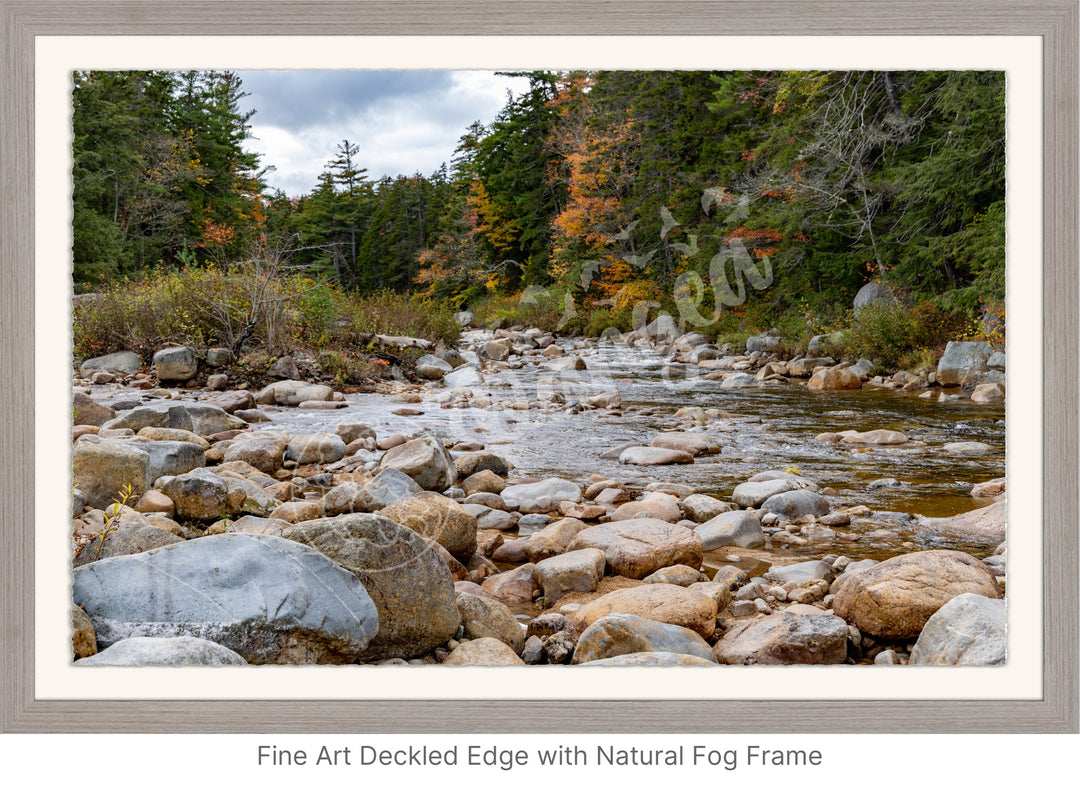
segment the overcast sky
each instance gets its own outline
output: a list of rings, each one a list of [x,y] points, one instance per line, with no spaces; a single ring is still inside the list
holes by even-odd
[[[508,89],[519,95],[527,86],[527,79],[498,76],[489,71],[240,71],[243,87],[250,95],[243,100],[241,109],[257,111],[250,121],[252,136],[246,147],[262,155],[262,166],[273,165],[277,169],[266,177],[270,186],[295,197],[312,191],[327,162],[336,156],[339,144],[345,139],[361,147],[356,162],[367,170],[369,180],[418,173],[429,175],[445,162],[449,165],[459,139],[475,120],[489,125],[506,102]]]

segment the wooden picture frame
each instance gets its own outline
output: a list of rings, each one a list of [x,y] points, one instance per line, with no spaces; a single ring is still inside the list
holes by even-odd
[[[1078,183],[1078,6],[1076,0],[910,0],[906,2],[808,2],[735,0],[508,2],[504,0],[314,2],[275,2],[0,0],[2,39],[0,258],[4,283],[0,290],[0,459],[1,519],[4,536],[2,584],[2,732],[60,733],[234,732],[453,732],[454,721],[469,716],[472,733],[640,732],[782,732],[881,733],[894,732],[1065,733],[1078,731],[1077,644],[1078,371],[1077,273]],[[1043,370],[1043,541],[1049,547],[1044,558],[1042,698],[1038,700],[812,701],[623,700],[615,701],[212,701],[40,700],[35,697],[35,519],[34,204],[34,65],[36,36],[137,35],[204,36],[239,35],[566,35],[573,19],[572,35],[890,35],[1039,36],[1043,47]]]

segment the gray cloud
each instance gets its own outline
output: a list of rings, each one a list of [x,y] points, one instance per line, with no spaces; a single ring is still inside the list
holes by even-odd
[[[327,161],[334,157],[339,143],[345,139],[360,146],[359,165],[368,169],[369,179],[419,172],[427,175],[451,159],[458,140],[474,120],[490,123],[505,104],[508,89],[520,93],[527,84],[525,79],[500,77],[491,72],[415,71],[241,71],[242,88],[250,95],[243,100],[242,109],[256,111],[250,122],[254,138],[247,146],[262,155],[262,165],[277,168],[267,179],[270,185],[295,196],[312,190]]]

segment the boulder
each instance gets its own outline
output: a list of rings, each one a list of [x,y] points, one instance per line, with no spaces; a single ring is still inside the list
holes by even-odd
[[[454,666],[522,666],[526,664],[512,648],[497,638],[485,637],[461,643],[442,664]]]
[[[810,580],[824,580],[830,583],[837,573],[832,566],[825,561],[814,560],[781,566],[774,565],[764,575],[765,579],[780,585],[790,582],[798,584]]]
[[[130,445],[148,454],[150,460],[147,470],[147,480],[150,485],[159,477],[183,474],[195,469],[204,467],[206,462],[205,449],[195,443],[188,441],[162,440],[148,440],[137,437],[131,440]]]
[[[314,549],[281,538],[249,534],[225,534],[200,538],[142,553],[98,561],[73,570],[73,598],[93,620],[99,643],[107,647],[122,639],[139,636],[164,637],[191,636],[214,641],[240,654],[250,664],[349,663],[361,657],[379,627],[375,606],[358,578]]]
[[[222,645],[211,641],[189,636],[172,637],[134,637],[121,640],[93,656],[77,661],[75,665],[146,666],[219,666],[248,664],[241,655]]]
[[[790,479],[782,478],[745,482],[735,487],[732,494],[732,499],[739,507],[757,508],[768,499],[778,494],[799,489],[798,483]]]
[[[979,366],[985,366],[993,352],[993,348],[986,342],[948,342],[944,352],[938,364],[935,379],[940,386],[958,386],[973,369]]]
[[[152,360],[155,373],[160,382],[183,382],[195,377],[198,369],[198,360],[193,350],[187,346],[161,349],[155,353]]]
[[[949,600],[964,593],[974,593],[993,599],[1001,598],[1001,592],[990,570],[981,562],[966,553],[949,550],[930,550],[894,557],[865,569],[843,574],[831,588],[834,595],[833,610],[862,631],[875,637],[890,639],[912,639],[917,637],[931,616]]]
[[[424,536],[432,539],[443,546],[456,560],[466,563],[476,551],[477,520],[458,503],[438,493],[425,491],[380,510],[379,514]]]
[[[598,583],[604,574],[606,564],[603,552],[596,549],[587,548],[568,552],[545,559],[534,565],[532,572],[533,581],[543,592],[545,607],[550,607],[563,596],[572,592],[595,592]]]
[[[159,489],[174,502],[176,516],[181,519],[204,520],[217,520],[236,511],[234,504],[242,503],[231,496],[227,482],[208,469],[199,468],[184,474],[165,478]]]
[[[489,470],[501,477],[507,477],[510,469],[510,464],[505,458],[488,452],[477,451],[462,454],[455,458],[453,464],[459,477],[467,477],[485,470]]]
[[[772,496],[761,505],[761,511],[767,513],[774,513],[783,518],[797,519],[807,515],[818,517],[828,514],[830,510],[830,504],[824,496],[809,490],[795,490]]]
[[[444,360],[431,354],[427,354],[419,358],[415,364],[415,368],[416,374],[422,378],[433,380],[439,380],[452,371],[453,367]]]
[[[810,378],[807,384],[807,389],[813,391],[855,390],[862,388],[862,382],[855,373],[846,368],[827,367],[829,368],[819,368]]]
[[[731,511],[735,508],[732,503],[721,501],[708,495],[700,494],[692,494],[681,501],[680,506],[686,518],[698,523],[704,523],[720,514]]]
[[[902,432],[884,429],[878,429],[866,432],[846,431],[838,433],[841,437],[842,442],[847,443],[865,445],[902,445],[908,442],[907,436]]]
[[[717,604],[711,597],[679,586],[664,584],[648,584],[612,591],[585,605],[568,616],[578,630],[582,631],[602,617],[615,613],[625,613],[689,629],[704,638],[713,634],[717,612]]]
[[[1005,387],[1000,383],[985,383],[976,386],[971,395],[972,402],[981,404],[997,402],[1002,402],[1005,398]]]
[[[440,440],[433,435],[426,434],[390,449],[382,458],[379,465],[379,469],[394,468],[408,475],[424,490],[441,492],[453,486],[457,479],[457,474],[451,456]]]
[[[152,525],[143,518],[133,518],[121,517],[120,521],[111,525],[88,543],[82,546],[72,559],[72,566],[78,567],[109,558],[143,553],[167,545],[180,543],[185,541],[162,528]]]
[[[832,333],[813,336],[808,344],[807,351],[810,356],[819,356],[843,345],[844,337],[842,331]]]
[[[888,304],[895,303],[896,299],[891,288],[878,282],[871,281],[862,286],[856,294],[853,303],[854,312],[857,314],[866,307],[872,304]]]
[[[711,649],[700,635],[686,628],[627,613],[613,613],[596,620],[583,631],[574,650],[572,665],[648,652],[661,652],[688,655],[710,662],[716,662]]]
[[[73,655],[76,660],[91,656],[97,653],[96,636],[94,632],[92,623],[84,611],[80,607],[72,605],[72,649]]]
[[[539,588],[533,578],[534,563],[527,563],[514,569],[497,574],[484,579],[481,588],[503,603],[509,605],[531,605]]]
[[[131,429],[137,433],[145,427],[159,427],[185,430],[204,436],[235,430],[243,430],[247,428],[246,422],[213,405],[188,402],[168,402],[136,407],[122,412],[114,419],[101,426],[105,429]]]
[[[582,521],[572,518],[563,518],[534,533],[525,540],[524,551],[531,562],[540,562],[547,558],[565,553],[569,545],[576,535],[588,527]]]
[[[666,667],[717,667],[714,661],[690,655],[670,652],[642,652],[612,657],[580,663],[584,667],[651,667],[655,666]]]
[[[223,450],[223,462],[242,461],[267,474],[273,474],[282,467],[285,452],[289,445],[290,437],[287,433],[267,430],[242,433],[230,441],[228,447]]]
[[[747,338],[746,343],[746,353],[765,352],[775,349],[784,341],[784,337],[765,335],[760,335]]]
[[[675,585],[686,588],[696,583],[708,582],[708,577],[699,570],[684,565],[676,565],[660,569],[644,578],[643,582],[649,584],[657,583]]]
[[[515,510],[525,513],[536,513],[550,511],[556,509],[560,501],[569,501],[576,503],[582,501],[582,491],[576,483],[560,478],[550,478],[536,483],[509,485],[500,493],[508,510]]]
[[[987,506],[946,518],[928,518],[922,521],[924,525],[935,530],[963,534],[987,543],[996,543],[1005,539],[1007,530],[1008,503],[1003,500]]]
[[[123,374],[131,374],[139,371],[141,364],[141,359],[136,353],[129,351],[123,351],[85,360],[79,367],[80,375],[85,378],[91,377],[94,372],[105,371]]]
[[[351,572],[363,585],[378,611],[379,628],[377,635],[369,644],[362,657],[367,662],[394,657],[408,659],[424,654],[445,643],[454,636],[460,621],[455,599],[454,582],[444,561],[418,534],[384,517],[373,514],[349,514],[337,517],[312,520],[289,528],[284,534],[286,538],[314,548]]]
[[[84,425],[101,426],[116,417],[115,411],[111,408],[97,402],[87,395],[76,391],[73,395],[73,426]]]
[[[909,663],[913,665],[1005,665],[1007,654],[1007,636],[1006,603],[1005,599],[993,599],[977,594],[964,593],[952,598],[930,617],[912,648]]]
[[[610,516],[611,521],[624,521],[645,516],[666,521],[674,524],[681,520],[681,513],[678,504],[678,500],[675,496],[660,492],[650,492],[638,501],[633,501],[620,505]]]
[[[702,539],[693,530],[657,519],[643,518],[592,526],[578,533],[567,547],[568,551],[594,547],[603,551],[611,573],[635,579],[641,579],[663,567],[679,564],[700,568],[702,560]]]
[[[483,378],[478,369],[471,365],[463,365],[443,376],[443,383],[448,389],[465,388],[483,385]]]
[[[810,665],[841,664],[847,659],[848,627],[844,620],[833,614],[807,615],[780,612],[764,618],[738,622],[718,641],[713,650],[716,659],[723,664],[750,665],[754,664],[777,665],[806,664]]]
[[[310,401],[327,402],[332,401],[334,397],[334,392],[329,386],[308,383],[300,380],[281,380],[264,387],[256,396],[256,403],[262,405],[297,406],[304,402]]]
[[[136,501],[149,487],[150,455],[127,441],[101,439],[96,434],[79,437],[73,448],[72,465],[74,484],[85,498],[86,505],[103,510],[124,494],[125,489],[129,489],[132,501]]]
[[[327,464],[336,462],[344,458],[346,453],[346,445],[342,438],[335,434],[324,432],[294,436],[289,442],[285,454],[285,459],[293,461],[300,465],[313,464]]]
[[[702,540],[703,550],[708,551],[730,546],[745,548],[758,547],[764,545],[764,533],[757,515],[749,511],[734,511],[723,513],[700,525],[696,526],[694,530]]]
[[[630,447],[621,452],[618,461],[622,464],[647,465],[691,464],[695,461],[693,455],[685,451],[664,448],[644,447]]]
[[[525,630],[505,604],[489,596],[464,593],[457,593],[456,602],[465,635],[471,639],[493,638],[505,643],[519,656],[524,646],[525,638]]]

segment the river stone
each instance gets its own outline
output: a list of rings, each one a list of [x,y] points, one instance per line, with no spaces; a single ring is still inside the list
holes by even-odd
[[[488,452],[470,452],[461,455],[454,459],[454,467],[460,477],[467,477],[485,470],[489,470],[499,476],[504,477],[508,476],[510,468],[509,462],[504,458]]]
[[[129,442],[102,439],[95,435],[86,434],[79,438],[73,447],[72,464],[74,484],[85,498],[86,505],[103,510],[121,496],[125,486],[129,484],[133,500],[138,500],[149,486],[150,455]]]
[[[1003,385],[999,383],[985,383],[976,386],[971,395],[972,402],[977,403],[984,403],[999,402],[1005,400],[1005,390]]]
[[[145,427],[160,427],[186,430],[202,436],[207,436],[232,430],[243,430],[247,428],[247,423],[216,406],[199,403],[177,403],[173,402],[140,406],[124,411],[114,419],[103,425],[102,429],[131,429],[137,433]]]
[[[678,433],[664,433],[653,438],[650,446],[681,451],[696,456],[720,453],[721,447],[716,439],[704,433],[682,432]]]
[[[586,667],[651,667],[655,666],[666,667],[716,667],[716,662],[687,654],[681,654],[669,652],[642,652],[640,653],[628,654],[580,663]]]
[[[180,382],[189,380],[196,375],[198,368],[198,360],[193,350],[187,346],[161,349],[154,354],[152,362],[156,375],[161,382],[171,381]]]
[[[285,454],[285,459],[293,461],[300,465],[333,463],[345,457],[347,447],[341,437],[335,434],[322,432],[294,436],[289,442]]]
[[[700,568],[702,560],[702,541],[700,536],[690,529],[657,519],[643,518],[592,526],[578,533],[567,547],[567,551],[593,547],[603,551],[611,573],[634,579],[640,579],[663,567],[679,564]]]
[[[744,372],[736,372],[726,376],[719,387],[725,389],[751,387],[758,386],[759,382],[755,376]]]
[[[282,536],[287,529],[294,525],[285,520],[249,515],[244,515],[228,525],[227,533],[241,533],[262,534],[274,536]]]
[[[419,358],[415,363],[415,370],[417,375],[423,378],[431,380],[437,380],[441,379],[448,373],[452,372],[453,367],[444,360],[431,354],[427,354]]]
[[[790,489],[808,489],[818,493],[820,488],[815,482],[809,479],[788,471],[772,470],[768,470],[756,474],[747,480],[749,482],[759,482],[780,479],[784,479],[789,481],[795,486]]]
[[[241,655],[215,642],[194,637],[182,636],[178,637],[134,637],[121,640],[93,656],[79,661],[76,665],[145,666],[218,666],[247,664]]]
[[[483,385],[483,378],[478,369],[471,365],[466,364],[459,367],[443,377],[443,383],[448,389],[466,388]]]
[[[686,588],[696,583],[708,581],[708,577],[698,570],[687,566],[675,565],[658,570],[644,578],[642,582],[650,584],[658,583],[676,585]]]
[[[179,475],[206,466],[205,449],[194,443],[186,441],[147,440],[136,438],[131,440],[131,445],[149,455],[150,461],[147,471],[147,481],[151,484],[160,477]]]
[[[505,489],[506,485],[505,481],[491,470],[482,470],[467,477],[461,482],[461,486],[466,495],[471,495],[475,493],[493,493],[497,495]],[[500,496],[500,502],[505,505]]]
[[[901,445],[908,442],[907,436],[902,432],[884,429],[879,429],[865,432],[849,431],[838,433],[843,443],[877,445]]]
[[[550,478],[539,482],[528,484],[509,485],[500,494],[504,501],[508,510],[515,510],[525,513],[537,513],[550,511],[556,509],[560,501],[569,501],[576,503],[582,501],[582,491],[576,483],[560,478]]]
[[[585,592],[595,591],[598,583],[604,574],[606,564],[603,552],[596,549],[589,548],[568,552],[542,560],[533,567],[532,576],[535,583],[543,592],[545,607],[550,607],[560,598],[569,593],[578,591]]]
[[[464,593],[457,593],[456,602],[465,635],[471,639],[494,638],[508,645],[516,654],[520,655],[525,643],[525,630],[505,604],[490,596]]]
[[[1002,599],[991,599],[981,595],[965,593],[951,599],[929,618],[912,649],[909,664],[914,665],[1000,665],[1006,662],[1007,642],[1006,600]]]
[[[171,517],[175,514],[175,507],[172,500],[159,491],[155,490],[147,490],[139,499],[133,507],[136,511],[143,514],[155,513],[161,513]]]
[[[637,446],[625,449],[618,458],[619,463],[623,464],[646,465],[689,464],[694,462],[693,455],[685,451],[663,448]]]
[[[946,346],[945,350],[938,364],[935,379],[940,386],[956,386],[961,384],[966,375],[976,367],[985,366],[994,350],[987,342],[955,342],[949,341]]]
[[[797,519],[806,515],[811,515],[818,517],[828,514],[830,507],[828,500],[823,496],[809,490],[794,490],[771,496],[761,506],[761,511],[766,513],[771,512],[786,518]]]
[[[929,550],[895,557],[879,563],[867,569],[844,573],[830,589],[834,593],[833,610],[864,633],[887,639],[915,639],[930,617],[949,600],[964,593],[975,593],[995,600],[1002,596],[990,570],[984,564],[966,553],[949,550]]]
[[[578,640],[571,664],[580,664],[615,657],[648,652],[663,652],[688,655],[711,662],[715,661],[711,648],[700,635],[686,628],[627,613],[613,613],[596,620],[585,629]]]
[[[819,369],[811,376],[807,384],[807,390],[814,391],[854,390],[862,388],[862,382],[855,373],[845,368],[828,367]]]
[[[531,562],[539,562],[556,555],[564,554],[572,540],[587,527],[582,521],[572,518],[563,518],[534,533],[525,540],[524,551]]]
[[[184,474],[165,478],[159,489],[174,502],[176,515],[179,519],[215,520],[234,512],[227,482],[209,470],[200,468]]]
[[[73,598],[93,620],[99,643],[107,647],[122,639],[138,636],[166,637],[192,636],[214,641],[237,652],[250,664],[349,663],[361,657],[380,625],[373,602],[357,578],[314,549],[281,538],[248,534],[225,534],[200,538],[142,553],[99,561],[74,570]]]
[[[460,504],[435,492],[425,491],[380,510],[380,514],[422,535],[433,539],[441,545],[456,559],[464,563],[468,561],[476,551],[476,520]]]
[[[728,608],[732,601],[732,595],[730,590],[725,582],[720,582],[710,581],[706,579],[700,582],[693,583],[687,586],[688,590],[708,596],[716,603],[718,611],[722,611]]]
[[[848,627],[844,620],[833,614],[803,615],[782,612],[763,618],[736,623],[715,646],[712,652],[721,664],[749,665],[754,664],[777,665],[806,664],[815,665],[844,663],[847,657]]]
[[[784,337],[765,335],[748,337],[746,341],[746,353],[765,352],[777,347],[784,341]]]
[[[587,399],[587,403],[594,407],[605,409],[610,409],[619,408],[622,404],[620,392],[616,390],[606,392],[592,396]]]
[[[792,377],[810,377],[818,367],[830,367],[836,365],[836,360],[830,357],[806,357],[788,363],[788,374]]]
[[[713,578],[713,582],[724,584],[730,591],[734,591],[750,582],[749,574],[744,570],[738,567],[727,564],[717,568]]]
[[[1006,501],[1002,500],[987,506],[946,518],[926,518],[922,523],[932,529],[961,533],[988,543],[1000,542],[1006,538],[1008,506]]]
[[[389,450],[382,458],[379,466],[380,470],[394,468],[408,475],[424,490],[442,492],[455,484],[457,475],[451,456],[440,440],[433,435],[425,433],[416,438]]]
[[[678,523],[682,518],[678,503],[678,499],[674,496],[660,492],[651,492],[638,501],[633,501],[620,505],[610,516],[611,521],[624,521],[646,516],[672,523]]]
[[[237,478],[230,476],[222,476],[231,493],[240,492],[244,496],[238,512],[247,515],[262,517],[267,517],[278,508],[281,502],[268,491],[250,480]]]
[[[782,566],[773,566],[764,574],[764,578],[779,585],[789,582],[800,583],[809,580],[821,579],[831,583],[836,573],[832,566],[822,560],[815,560]]]
[[[81,608],[73,605],[71,609],[72,615],[72,645],[73,655],[76,660],[91,656],[97,653],[96,637],[91,620]]]
[[[79,549],[72,561],[73,567],[80,567],[96,561],[114,557],[132,555],[168,545],[185,541],[161,528],[152,525],[143,518],[122,517],[106,529],[104,538],[96,537]]]
[[[733,511],[723,513],[700,525],[693,529],[700,537],[705,551],[715,550],[727,546],[746,548],[758,547],[764,544],[764,534],[758,517],[755,513],[747,511]]]
[[[324,515],[330,517],[352,513],[374,511],[385,507],[380,506],[373,509],[368,507],[369,498],[366,493],[364,487],[359,483],[348,481],[335,486],[326,493],[320,501]]]
[[[141,358],[135,353],[128,350],[88,359],[80,365],[79,370],[80,375],[85,378],[91,377],[94,372],[105,371],[123,374],[129,374],[138,372],[141,366]]]
[[[138,431],[136,437],[152,441],[182,441],[192,443],[198,446],[203,450],[209,449],[211,445],[205,438],[188,430],[157,427],[146,427]]]
[[[531,563],[526,563],[514,569],[485,578],[481,585],[482,589],[507,605],[526,605],[531,604],[539,588],[533,578],[533,570],[535,565]]]
[[[742,483],[735,487],[732,494],[732,500],[741,507],[756,508],[775,495],[799,489],[799,485],[794,480],[783,478],[760,481],[751,481]]]
[[[945,444],[941,447],[945,453],[958,456],[971,455],[980,455],[993,451],[993,446],[982,442],[974,441],[965,441]]]
[[[407,474],[396,468],[385,468],[378,473],[368,482],[364,486],[364,492],[371,511],[375,511],[408,499],[424,490]]]
[[[514,650],[497,638],[485,637],[461,643],[442,664],[453,666],[522,666],[526,664]]]
[[[369,594],[378,612],[379,630],[361,658],[367,662],[394,657],[408,659],[428,652],[453,637],[460,622],[452,578],[446,565],[418,534],[384,517],[373,514],[349,514],[343,516],[313,520],[289,528],[284,534],[287,538],[316,549],[354,574]]]
[[[111,408],[97,402],[87,395],[76,391],[73,395],[73,426],[84,425],[100,426],[115,418],[116,412]]]
[[[321,401],[328,402],[334,400],[334,392],[329,386],[309,383],[299,380],[281,380],[268,385],[258,392],[255,399],[258,404],[263,405],[297,406],[303,402],[310,401]]]
[[[243,433],[231,440],[223,452],[223,460],[227,462],[242,461],[267,474],[273,474],[282,467],[285,452],[289,444],[290,436],[282,432],[262,430],[254,432]]]
[[[732,503],[721,501],[708,495],[700,494],[692,494],[683,499],[680,504],[682,511],[687,518],[697,523],[703,523],[723,513],[732,511],[735,507]]]
[[[599,619],[613,613],[625,613],[692,630],[702,637],[710,637],[714,631],[718,605],[711,597],[679,586],[664,584],[650,584],[615,590],[585,605],[568,616],[578,630],[582,631]]]

